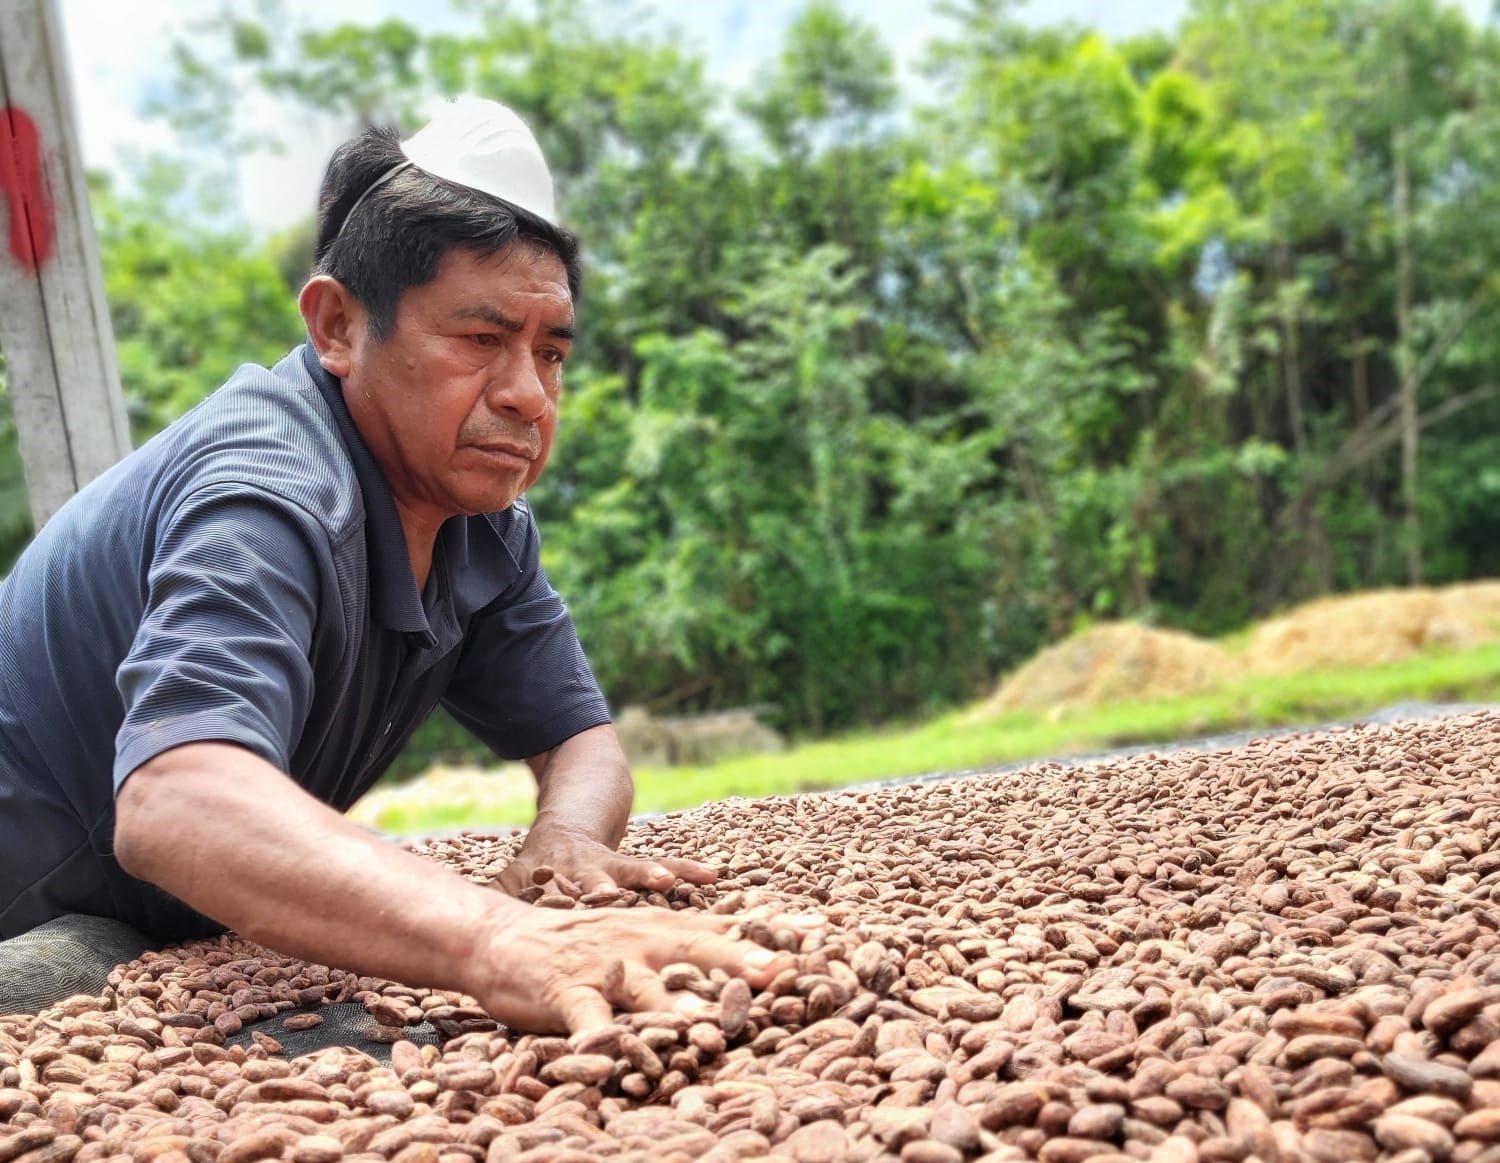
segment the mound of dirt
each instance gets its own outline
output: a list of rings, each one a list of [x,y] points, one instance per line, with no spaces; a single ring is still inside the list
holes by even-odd
[[[1398,661],[1429,647],[1467,648],[1500,638],[1500,581],[1482,581],[1438,589],[1424,588],[1382,590],[1316,599],[1259,625],[1252,633],[1244,656],[1247,669],[1256,673],[1283,674],[1324,667],[1374,665]]]
[[[1015,710],[1056,711],[1065,708],[1208,691],[1243,673],[1286,674],[1321,668],[1376,665],[1399,661],[1427,648],[1465,649],[1500,640],[1500,580],[1484,580],[1437,588],[1388,589],[1317,598],[1253,628],[1243,655],[1232,654],[1213,642],[1182,633],[1128,623],[1101,624],[1044,650],[1006,678],[994,696],[972,713],[979,720]]]
[[[1438,607],[1427,631],[1426,640],[1428,644],[1462,647],[1493,641],[1500,637],[1500,581],[1492,579],[1449,586],[1438,591]]]
[[[1023,709],[1048,710],[1070,705],[1088,705],[1118,700],[1196,693],[1219,685],[1232,675],[1232,657],[1214,643],[1187,634],[1130,623],[1113,623],[1094,627],[1043,651],[1011,675],[981,712],[987,716]]]

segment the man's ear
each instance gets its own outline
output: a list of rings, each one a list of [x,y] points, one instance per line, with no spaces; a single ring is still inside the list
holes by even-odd
[[[363,311],[345,286],[331,276],[319,275],[309,280],[299,295],[299,307],[311,341],[321,365],[332,375],[344,379],[350,372],[354,342],[358,329],[365,325]]]

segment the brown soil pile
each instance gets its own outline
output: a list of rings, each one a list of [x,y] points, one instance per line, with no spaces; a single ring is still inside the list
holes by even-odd
[[[498,1029],[465,998],[336,972],[228,939],[146,957],[116,972],[104,996],[75,998],[34,1018],[0,1018],[0,1158],[9,1163],[523,1163],[780,1161],[1146,1163],[1496,1163],[1500,1158],[1500,821],[1500,717],[1480,716],[1269,740],[1214,754],[1145,755],[1079,769],[1058,765],[934,784],[716,805],[633,826],[626,848],[642,855],[697,855],[724,868],[720,885],[655,899],[678,909],[822,911],[828,929],[803,935],[747,921],[747,936],[798,953],[798,963],[764,992],[671,966],[663,976],[706,1000],[698,1015],[632,1014],[602,1032],[563,1040]],[[225,1045],[241,1018],[285,1013],[288,1026],[316,1019],[320,1004],[361,999],[391,1032],[423,1015],[449,1036],[441,1048],[396,1041],[389,1066],[339,1048],[289,1062],[272,1040]],[[514,852],[517,840],[473,837],[427,845],[429,856],[477,878]],[[561,907],[633,907],[636,894],[550,902]]]
[[[1047,710],[1074,705],[1089,705],[1121,700],[1195,693],[1221,684],[1232,675],[1234,665],[1230,656],[1217,645],[1188,634],[1129,623],[1099,625],[1048,648],[1010,675],[980,713],[986,717],[1020,709]]]
[[[1500,640],[1500,581],[1488,580],[1432,589],[1381,590],[1316,599],[1254,628],[1243,656],[1232,654],[1213,642],[1183,633],[1128,623],[1101,624],[1046,649],[1007,677],[995,695],[973,712],[978,719],[1018,710],[1055,711],[1066,708],[1196,693],[1216,688],[1243,673],[1285,674],[1320,668],[1375,665],[1398,661],[1427,648],[1464,649]]]
[[[1244,657],[1247,668],[1257,673],[1282,674],[1323,667],[1374,665],[1402,660],[1429,646],[1470,647],[1500,638],[1500,582],[1486,581],[1435,589],[1384,590],[1315,600],[1260,625],[1252,634]]]

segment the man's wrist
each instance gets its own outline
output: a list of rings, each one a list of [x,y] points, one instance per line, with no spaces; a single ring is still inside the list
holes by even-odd
[[[601,823],[594,827],[564,817],[560,814],[543,809],[539,811],[528,832],[528,842],[533,835],[542,838],[555,837],[598,844],[614,850],[616,844],[611,840],[615,829],[609,824]]]
[[[506,973],[505,966],[516,964],[510,955],[519,931],[538,912],[507,894],[489,889],[477,889],[478,907],[472,926],[450,952],[450,960],[457,968],[458,988],[484,1005],[497,989],[497,975]]]
[[[607,725],[577,734],[553,749],[539,781],[538,813],[532,830],[587,839],[615,851],[624,834],[634,797],[634,782],[613,730]]]

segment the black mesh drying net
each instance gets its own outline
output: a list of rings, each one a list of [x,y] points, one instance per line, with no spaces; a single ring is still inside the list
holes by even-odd
[[[313,1010],[288,1012],[247,1025],[225,1044],[248,1046],[258,1033],[280,1044],[283,1057],[294,1058],[333,1046],[347,1046],[360,1050],[384,1065],[390,1065],[390,1043],[384,1039],[389,1036],[360,1002],[343,1002],[323,1005]],[[401,1038],[419,1044],[441,1045],[443,1040],[438,1031],[426,1021],[402,1028]],[[307,1029],[287,1029],[283,1023],[291,1013],[316,1013],[323,1021]]]
[[[112,919],[85,915],[63,915],[15,937],[0,942],[0,1014],[32,1014],[75,994],[100,995],[106,987],[106,977],[119,964],[132,961],[154,945],[152,941],[130,925]]]
[[[131,926],[112,919],[86,915],[65,915],[0,943],[0,1014],[34,1014],[74,995],[100,996],[105,990],[110,972],[159,944]],[[390,1060],[389,1030],[380,1026],[358,1001],[323,1005],[304,1012],[315,1013],[323,1020],[309,1029],[287,1029],[284,1023],[290,1012],[244,1026],[228,1043],[249,1045],[257,1033],[275,1040],[286,1057],[295,1057],[332,1046],[351,1046],[388,1065]],[[400,1036],[415,1043],[440,1045],[443,1039],[429,1022],[405,1026]]]

